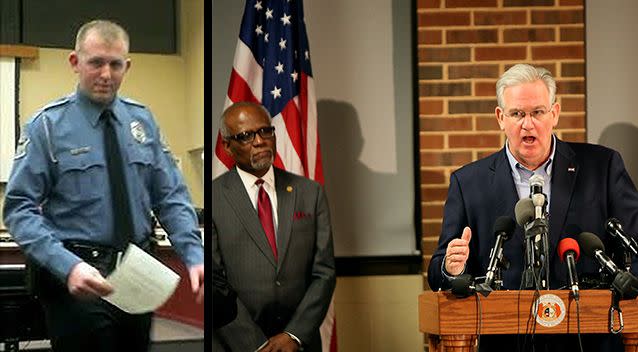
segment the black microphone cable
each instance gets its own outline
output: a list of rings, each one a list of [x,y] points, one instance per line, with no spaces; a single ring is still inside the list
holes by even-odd
[[[583,348],[581,336],[580,317],[580,308],[579,299],[575,299],[576,304],[577,322],[577,333],[580,351],[581,352],[583,352]]]

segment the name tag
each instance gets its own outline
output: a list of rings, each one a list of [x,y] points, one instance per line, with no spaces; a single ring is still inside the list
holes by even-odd
[[[86,153],[90,151],[92,147],[88,146],[84,146],[86,147],[82,147],[71,149],[70,151],[71,155],[76,155]]]

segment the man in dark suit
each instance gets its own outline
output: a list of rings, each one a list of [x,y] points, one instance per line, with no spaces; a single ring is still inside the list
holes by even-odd
[[[272,166],[276,153],[275,133],[268,111],[260,105],[243,101],[230,106],[223,114],[221,120],[221,133],[225,150],[235,161],[237,166],[213,181],[213,229],[212,233],[213,265],[223,270],[229,285],[237,293],[237,317],[225,326],[213,331],[214,344],[233,351],[296,351],[301,347],[306,351],[321,351],[320,327],[329,306],[336,282],[331,228],[327,201],[322,187],[316,182],[287,172]]]
[[[611,217],[619,218],[628,233],[638,234],[638,193],[624,166],[621,156],[617,152],[602,146],[582,143],[568,143],[560,140],[551,132],[559,121],[560,106],[555,100],[556,84],[550,73],[544,69],[521,64],[514,66],[504,73],[496,84],[498,105],[495,110],[497,121],[507,138],[504,148],[495,154],[469,164],[452,173],[445,207],[441,234],[438,247],[433,256],[428,269],[428,281],[433,290],[449,288],[452,281],[460,274],[467,273],[474,277],[486,275],[490,251],[495,241],[493,227],[496,219],[503,215],[513,217],[516,203],[530,194],[529,178],[536,173],[546,179],[543,190],[549,200],[549,248],[550,288],[557,289],[566,286],[567,276],[565,264],[561,263],[556,249],[559,239],[576,236],[583,230],[599,235],[608,249],[614,245],[605,230],[605,221]],[[504,256],[510,261],[510,267],[503,271],[503,289],[519,289],[524,265],[524,231],[519,227],[504,245]],[[536,351],[558,351],[578,349],[576,337],[565,338],[536,336]],[[597,351],[622,349],[618,339],[591,335],[583,338],[585,350]],[[514,346],[505,337],[491,338],[486,337],[481,339],[481,350],[499,350],[499,346]],[[582,255],[577,265],[578,274],[597,274],[599,266],[595,261]]]

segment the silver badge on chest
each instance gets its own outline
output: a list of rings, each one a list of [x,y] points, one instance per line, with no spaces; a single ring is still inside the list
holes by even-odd
[[[134,139],[139,143],[144,143],[146,140],[146,134],[143,125],[138,121],[133,121],[130,123],[130,127],[131,133]]]

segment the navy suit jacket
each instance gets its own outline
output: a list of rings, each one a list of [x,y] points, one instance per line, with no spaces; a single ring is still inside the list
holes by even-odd
[[[608,252],[619,246],[605,232],[605,222],[611,217],[618,218],[627,233],[638,234],[638,193],[625,168],[620,153],[602,146],[582,143],[569,143],[557,140],[551,179],[551,197],[549,213],[549,225],[550,287],[555,289],[566,285],[567,279],[566,265],[560,261],[557,251],[557,243],[564,237],[577,237],[582,230],[599,235]],[[452,239],[460,237],[465,226],[471,227],[470,253],[465,270],[474,277],[485,275],[489,261],[489,253],[495,242],[493,227],[495,220],[501,216],[510,216],[515,219],[515,204],[519,200],[504,147],[501,151],[463,167],[452,174],[444,212],[443,224],[438,246],[431,260],[428,271],[428,281],[433,290],[449,288],[449,281],[443,277],[441,270],[447,246]],[[519,289],[522,273],[525,267],[524,230],[518,225],[515,233],[504,245],[504,255],[510,262],[511,266],[502,272],[505,289]],[[577,264],[578,274],[598,272],[599,264],[582,254]],[[637,261],[634,260],[632,272],[636,273]]]

